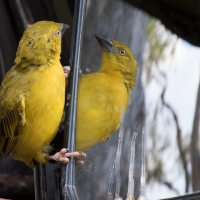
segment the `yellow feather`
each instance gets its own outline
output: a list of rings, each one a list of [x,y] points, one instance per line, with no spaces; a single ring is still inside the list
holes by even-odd
[[[26,29],[21,40],[16,55],[15,64],[7,73],[0,87],[0,150],[6,157],[12,150],[14,158],[25,162],[28,166],[33,167],[35,162],[46,163],[45,156],[49,153],[47,148],[49,144],[55,136],[56,132],[61,120],[64,106],[65,88],[65,78],[62,67],[60,63],[61,43],[61,32],[62,26],[56,22],[42,21],[34,24]]]
[[[61,37],[57,34],[61,29],[61,25],[53,22],[42,21],[30,26],[25,32],[19,44],[18,50],[16,54],[15,64],[7,73],[0,87],[0,151],[7,157],[12,151],[14,158],[22,161],[30,167],[34,167],[35,161],[41,163],[46,163],[45,155],[46,157],[51,149],[49,144],[55,136],[56,132],[61,120],[64,106],[65,88],[65,78],[62,67],[60,63]],[[98,36],[98,40],[106,42],[101,44],[102,52],[102,64],[99,72],[87,75],[80,78],[78,92],[77,125],[77,135],[76,146],[78,151],[84,151],[97,143],[107,139],[118,127],[128,105],[131,91],[135,86],[137,73],[137,63],[134,56],[129,48],[120,42],[112,41],[108,38]]]
[[[115,41],[111,41],[110,39],[103,36],[99,36],[101,40],[106,40],[105,46],[110,42],[110,49],[112,45],[112,49],[110,53],[105,47],[104,44],[101,44],[102,52],[102,64],[99,72],[87,75],[80,78],[78,92],[77,122],[77,132],[76,147],[78,151],[84,151],[97,143],[102,141],[107,140],[112,133],[119,128],[120,122],[122,118],[129,103],[129,99],[131,91],[136,85],[137,67],[137,63],[134,56],[131,51],[127,46],[122,43]],[[127,53],[124,55],[120,55],[120,50],[124,50]]]

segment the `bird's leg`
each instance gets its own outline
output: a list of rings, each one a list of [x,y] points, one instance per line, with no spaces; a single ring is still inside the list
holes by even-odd
[[[74,156],[77,164],[81,165],[85,163],[84,162],[83,160],[86,156],[86,154],[82,152],[75,152],[67,153],[68,149],[63,148],[62,150],[61,148],[61,151],[56,153],[56,154],[50,156],[46,156],[45,159],[48,161],[53,160],[55,161],[64,163],[68,163],[69,161],[68,157]]]

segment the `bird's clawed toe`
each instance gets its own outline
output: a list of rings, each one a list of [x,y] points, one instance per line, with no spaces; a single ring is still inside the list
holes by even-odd
[[[84,163],[84,159],[86,158],[86,154],[83,152],[79,151],[79,153],[78,151],[79,155],[75,157],[76,163],[78,165],[83,165]]]
[[[63,66],[63,69],[66,79],[70,73],[70,69],[71,70],[69,66]]]
[[[76,163],[80,165],[84,164],[83,160],[86,156],[86,154],[82,152],[73,152],[67,153],[68,151],[68,149],[64,148],[60,150],[61,151],[56,153],[56,154],[49,156],[48,156],[47,160],[54,160],[58,162],[67,163],[69,162],[69,157],[70,157],[74,156],[76,160]]]

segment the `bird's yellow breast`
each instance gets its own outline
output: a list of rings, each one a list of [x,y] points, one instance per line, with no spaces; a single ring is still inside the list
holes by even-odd
[[[121,77],[110,76],[104,73],[97,73],[93,74],[86,75],[80,78],[78,94],[77,121],[77,128],[76,149],[80,151],[84,151],[92,146],[97,143],[107,139],[110,135],[113,132],[119,127],[121,118],[123,117],[128,102],[128,98],[127,91],[122,81]]]
[[[62,67],[60,63],[56,63],[50,66],[43,66],[37,69],[30,69],[31,77],[28,89],[25,94],[25,107],[26,123],[22,130],[21,136],[14,150],[15,158],[19,157],[21,158],[24,156],[19,154],[29,155],[29,156],[33,153],[41,152],[42,148],[47,144],[55,137],[56,131],[58,127],[61,120],[64,106],[65,88],[65,79]]]

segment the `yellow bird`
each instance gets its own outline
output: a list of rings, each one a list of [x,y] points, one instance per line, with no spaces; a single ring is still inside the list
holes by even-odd
[[[86,156],[77,152],[67,153],[67,149],[63,149],[51,157],[49,153],[52,149],[49,144],[55,136],[62,117],[65,93],[65,78],[62,67],[60,63],[61,41],[61,37],[68,26],[64,24],[59,24],[54,22],[42,21],[34,24],[26,29],[20,42],[16,55],[15,64],[7,73],[0,87],[0,150],[6,158],[12,152],[15,159],[20,160],[30,167],[34,167],[36,163],[45,163],[50,159],[67,163],[69,156],[75,156],[79,161]],[[97,143],[107,139],[119,126],[121,120],[130,101],[131,90],[135,87],[137,72],[137,63],[135,58],[128,46],[100,35],[95,35],[102,49],[102,65],[99,72],[80,77],[78,92],[77,129],[76,149],[79,151],[84,151]]]
[[[12,151],[14,159],[20,160],[30,167],[34,167],[35,163],[45,163],[49,160],[52,159],[63,162],[68,162],[67,156],[78,156],[77,152],[69,154],[66,154],[67,150],[63,149],[57,154],[54,156],[48,156],[51,149],[49,144],[55,136],[61,120],[64,106],[65,90],[65,78],[63,69],[60,63],[61,43],[61,38],[65,31],[69,26],[65,24],[61,24],[48,21],[41,21],[32,25],[26,29],[20,41],[16,55],[15,64],[6,74],[0,87],[0,150],[6,158]]]
[[[77,151],[84,151],[97,143],[107,139],[114,131],[118,129],[122,118],[130,101],[130,96],[132,89],[136,86],[137,66],[136,60],[130,49],[125,45],[117,41],[114,41],[101,35],[95,35],[101,47],[102,53],[102,64],[99,72],[82,76],[79,81],[77,115],[77,124],[76,147]]]

